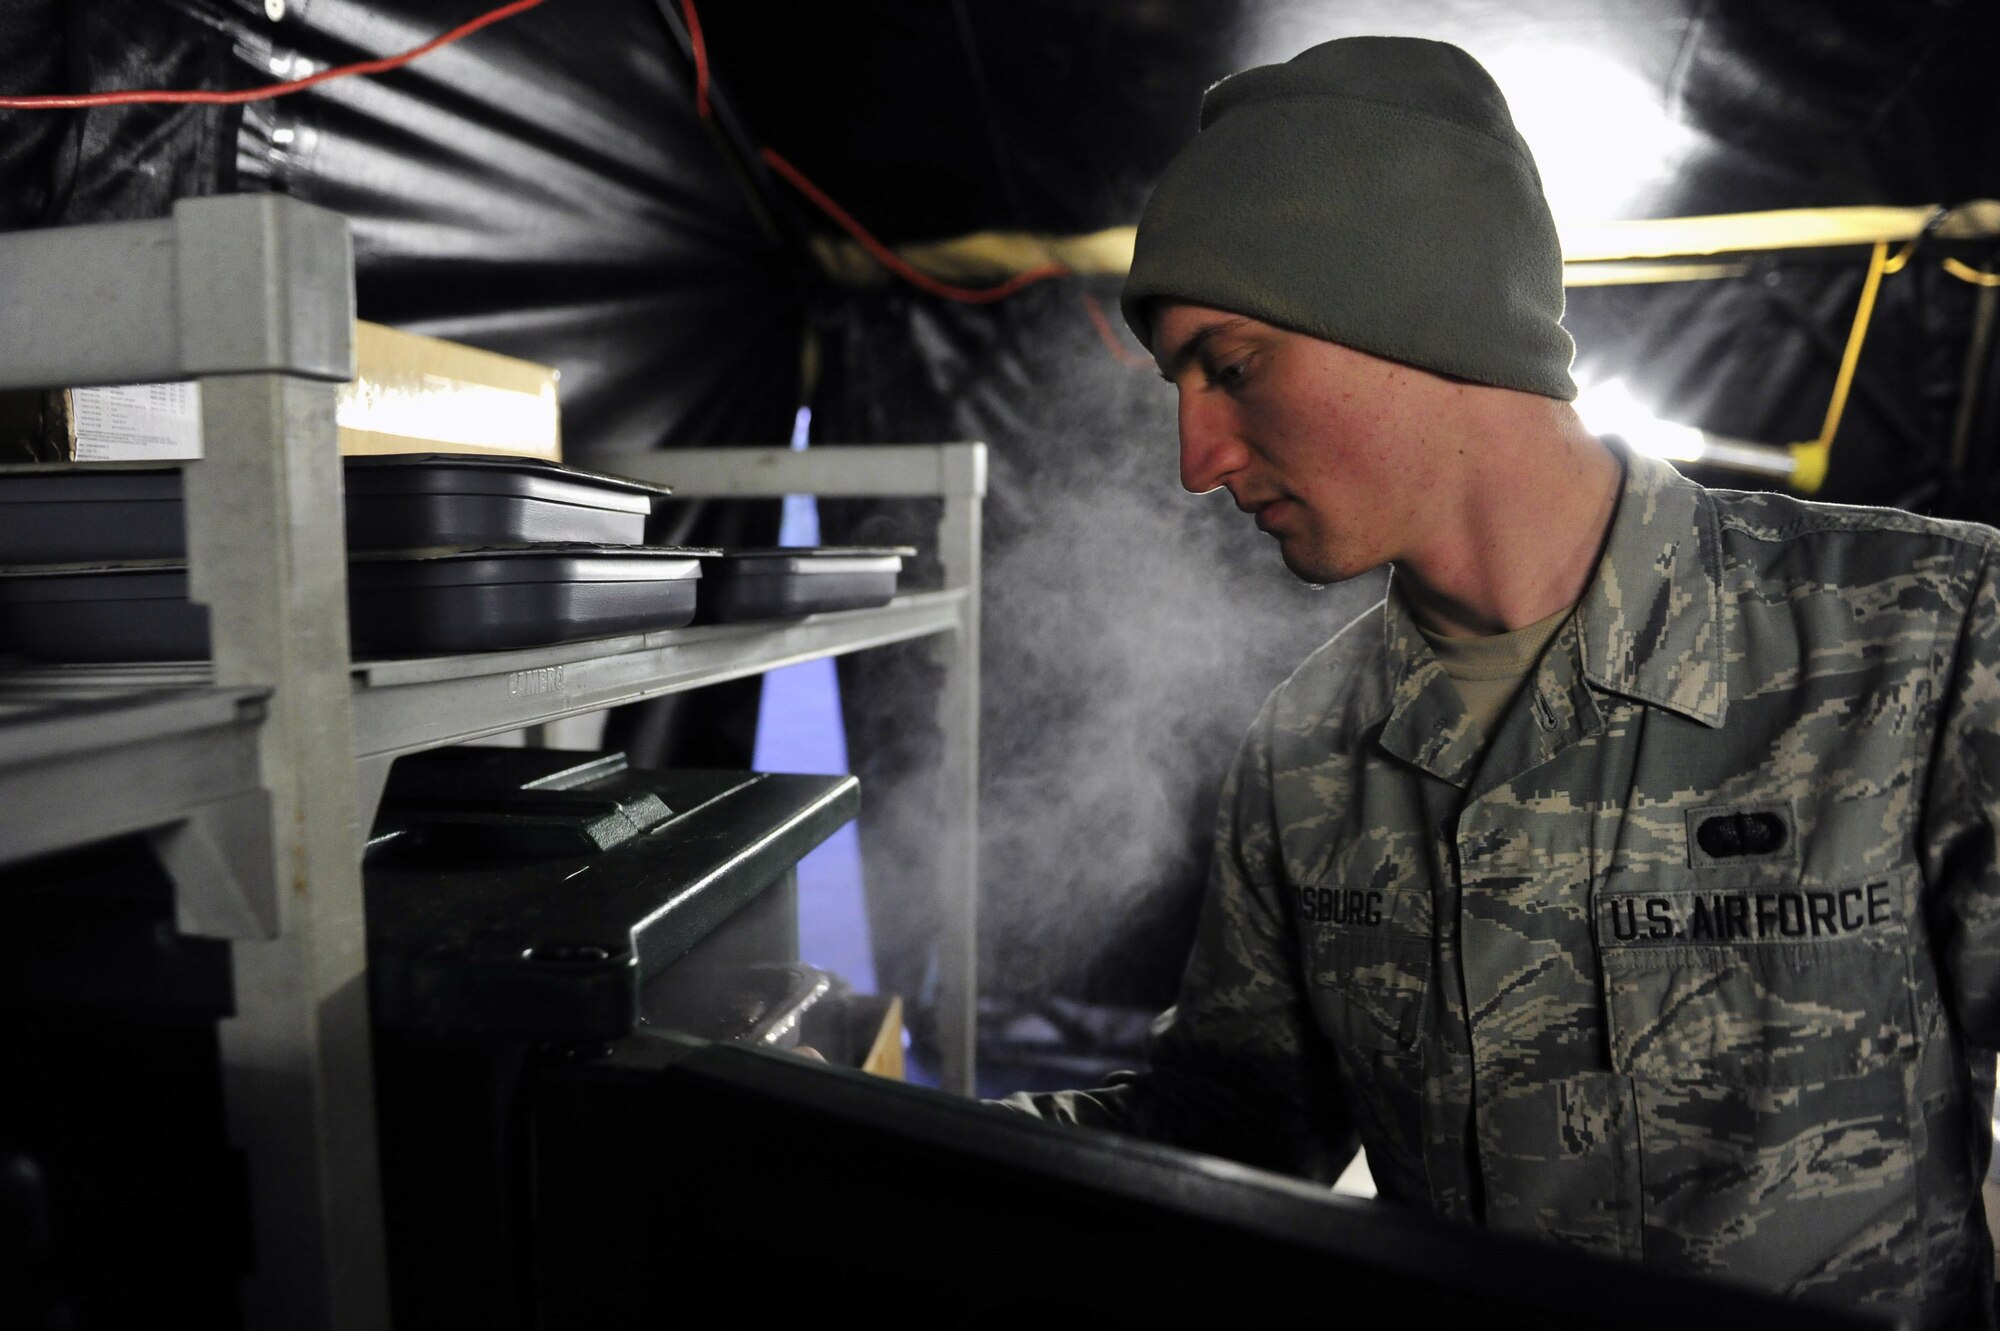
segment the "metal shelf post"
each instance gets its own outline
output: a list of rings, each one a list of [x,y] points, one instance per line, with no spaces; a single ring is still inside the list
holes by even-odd
[[[354,376],[352,247],[345,218],[280,196],[180,200],[169,219],[0,235],[0,387],[55,387],[196,379],[202,390],[204,457],[185,468],[191,591],[209,610],[214,661],[211,688],[257,690],[266,696],[256,743],[260,787],[153,829],[153,841],[175,882],[182,928],[230,940],[237,1012],[218,1028],[230,1135],[248,1159],[256,1260],[244,1294],[252,1325],[339,1328],[387,1326],[388,1309],[372,1085],[357,821],[350,763],[352,732],[334,387]]]

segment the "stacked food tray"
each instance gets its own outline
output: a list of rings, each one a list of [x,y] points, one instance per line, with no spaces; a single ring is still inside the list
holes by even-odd
[[[885,604],[894,597],[903,560],[915,554],[911,547],[792,547],[786,548],[728,550],[704,561],[704,574],[697,591],[697,623],[729,623],[792,617]]]
[[[742,622],[883,604],[893,597],[905,549],[725,551],[644,545],[645,523],[667,488],[528,459],[458,455],[402,455],[343,458],[351,643],[361,658],[500,650],[680,627],[691,622]],[[58,465],[0,468],[0,653],[74,662],[202,659],[209,654],[206,608],[189,598],[180,468],[169,465]]]

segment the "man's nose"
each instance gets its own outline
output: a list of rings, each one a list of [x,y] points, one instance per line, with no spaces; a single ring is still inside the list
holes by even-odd
[[[1179,399],[1180,480],[1185,490],[1195,494],[1205,494],[1222,486],[1229,475],[1242,465],[1246,451],[1236,437],[1231,414],[1225,409],[1226,404],[1208,400],[1208,395],[1183,391]]]

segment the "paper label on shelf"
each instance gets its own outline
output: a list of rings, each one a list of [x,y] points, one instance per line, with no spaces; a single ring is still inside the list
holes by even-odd
[[[197,382],[177,382],[73,389],[71,395],[75,439],[73,456],[80,461],[157,461],[202,457],[200,388]]]

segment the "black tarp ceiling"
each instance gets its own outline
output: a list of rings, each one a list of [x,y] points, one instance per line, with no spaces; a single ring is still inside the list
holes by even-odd
[[[699,13],[716,92],[735,117],[720,128],[697,120],[684,27],[652,0],[552,0],[402,71],[248,108],[0,115],[0,227],[158,214],[181,193],[281,188],[353,218],[363,316],[559,365],[571,456],[608,465],[620,453],[702,441],[778,442],[810,399],[816,442],[985,438],[996,449],[988,542],[986,924],[989,989],[1153,1004],[1169,996],[1200,866],[1207,804],[1236,735],[1267,689],[1367,591],[1294,587],[1232,512],[1180,497],[1173,484],[1171,399],[1158,381],[1113,359],[1091,330],[1081,296],[1112,297],[1116,281],[1062,279],[992,305],[959,305],[894,286],[846,290],[819,278],[799,238],[828,224],[756,168],[750,145],[774,146],[892,244],[997,228],[1062,234],[1130,223],[1214,77],[1340,34],[1387,30],[1457,40],[1502,70],[1553,186],[1608,189],[1598,206],[1628,217],[1869,203],[1933,204],[2000,195],[2000,101],[1989,96],[2000,13],[1972,0],[1712,2],[1708,0],[1368,0],[1315,4],[1289,0],[708,0]],[[1582,372],[1623,379],[1667,416],[1739,437],[1785,442],[1817,432],[1866,255],[1839,252],[1758,259],[1748,279],[1572,292]],[[274,24],[260,0],[10,0],[0,11],[0,92],[244,84],[403,48],[477,12],[477,2],[293,0]],[[1994,517],[1992,412],[1980,416],[1973,478],[1940,490],[1941,442],[1957,404],[1973,290],[1919,263],[1884,293],[1826,497],[1920,503]],[[890,982],[920,989],[925,871],[891,814],[924,807],[901,773],[923,740],[900,693],[924,666],[905,652],[900,674],[848,670],[869,802]],[[835,531],[896,531],[912,515],[881,508],[829,514]],[[1607,136],[1607,98],[1639,108],[1634,131]]]

